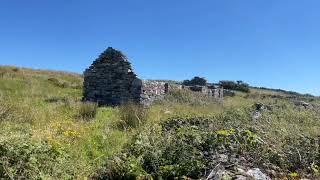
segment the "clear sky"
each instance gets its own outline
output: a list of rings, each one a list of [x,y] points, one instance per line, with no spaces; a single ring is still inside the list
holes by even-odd
[[[264,86],[320,95],[320,0],[314,0],[0,0],[0,64],[46,69],[64,70],[82,73],[100,53],[110,46],[123,51],[130,59],[136,72],[141,78],[150,79],[168,79],[181,80],[190,78],[196,75],[206,77],[209,81],[214,82],[221,80],[242,80],[256,86]]]

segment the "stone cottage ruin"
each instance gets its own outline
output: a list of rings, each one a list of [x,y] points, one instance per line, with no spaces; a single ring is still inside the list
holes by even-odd
[[[119,51],[110,47],[102,53],[92,64],[89,68],[85,70],[84,75],[83,100],[97,103],[100,105],[112,106],[125,104],[129,102],[138,103],[148,106],[157,99],[162,99],[169,90],[169,86],[167,83],[156,81],[148,81],[139,79],[132,69],[131,65],[126,56]],[[185,86],[179,87],[177,84],[178,89],[187,89],[207,95],[207,96],[222,100],[224,95],[227,95],[227,91],[220,87],[208,84],[205,86]]]
[[[150,105],[154,100],[158,99],[163,98],[168,91],[168,84],[162,82],[148,81],[143,81],[137,77],[137,76],[133,71],[130,63],[125,56],[119,51],[110,47],[100,55],[84,73],[84,81],[83,100],[86,101],[96,102],[100,105],[119,105],[124,104],[130,102],[141,103],[145,105]]]
[[[205,86],[195,85],[193,86],[182,86],[182,89],[188,89],[195,92],[199,92],[203,94],[208,96],[209,97],[214,97],[216,99],[223,100],[225,90],[222,87],[214,85],[207,85]]]

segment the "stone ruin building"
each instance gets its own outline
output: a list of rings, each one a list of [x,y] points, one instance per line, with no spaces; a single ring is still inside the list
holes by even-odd
[[[221,86],[216,84],[207,84],[206,86],[202,86],[198,85],[188,86],[183,85],[182,84],[181,89],[188,89],[195,92],[199,92],[208,96],[209,97],[214,97],[214,98],[219,100],[223,100],[224,97],[229,96],[235,96],[235,92],[231,90],[227,89],[225,89]]]
[[[86,101],[96,102],[100,105],[111,105],[111,106],[124,104],[129,102],[140,103],[147,106],[151,104],[154,100],[163,98],[168,91],[168,84],[162,82],[150,81],[144,81],[138,78],[136,74],[133,71],[130,63],[126,57],[119,51],[110,47],[100,55],[84,73],[84,81],[83,100]]]
[[[102,53],[92,64],[89,68],[85,70],[84,75],[83,100],[86,101],[95,102],[101,105],[113,106],[125,104],[129,102],[140,103],[146,106],[150,105],[156,100],[161,99],[168,93],[169,89],[168,83],[156,81],[140,80],[133,71],[130,63],[126,57],[119,51],[110,47]],[[211,97],[222,100],[225,93],[224,89],[213,85],[208,85],[206,86],[182,86],[182,88],[202,93]]]
[[[214,85],[201,86],[199,85],[195,85],[193,86],[182,86],[183,89],[188,89],[195,92],[199,92],[206,95],[210,97],[214,97],[216,99],[222,100],[224,96],[224,89],[218,86]]]

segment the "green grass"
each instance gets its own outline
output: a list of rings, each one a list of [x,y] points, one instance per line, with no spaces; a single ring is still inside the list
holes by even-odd
[[[303,144],[307,139],[316,140],[320,137],[320,98],[308,97],[294,97],[288,94],[266,90],[252,89],[249,94],[237,92],[235,97],[227,97],[221,102],[190,91],[182,91],[174,90],[162,101],[156,103],[142,114],[138,114],[141,110],[134,106],[130,108],[130,115],[127,107],[96,107],[81,102],[82,94],[82,77],[78,74],[62,72],[34,70],[30,69],[2,66],[0,71],[0,178],[17,179],[23,177],[31,179],[80,179],[103,176],[111,172],[116,177],[117,173],[131,177],[143,176],[148,177],[155,176],[172,177],[172,172],[177,171],[179,175],[188,175],[194,177],[203,176],[203,168],[212,167],[202,157],[194,154],[200,152],[195,147],[204,145],[211,148],[222,144],[205,144],[209,137],[216,141],[219,134],[233,131],[229,136],[234,136],[241,140],[243,132],[251,132],[265,143],[258,147],[263,149],[261,154],[252,153],[255,147],[247,146],[247,149],[240,149],[245,155],[250,154],[262,157],[267,161],[254,161],[255,165],[265,169],[269,167],[260,164],[273,162],[271,155],[280,155],[288,159],[280,162],[282,177],[288,177],[295,173],[302,177],[310,175],[315,176],[319,166],[320,156],[317,156],[317,149],[310,144]],[[272,111],[265,111],[258,120],[253,121],[251,117],[257,102],[272,105]],[[293,102],[293,98],[297,100],[301,99],[314,105],[314,109],[305,109],[296,107]],[[160,169],[151,170],[146,167],[146,162],[160,162],[155,167]],[[189,158],[181,159],[180,153],[185,154]],[[240,143],[234,139],[230,139],[231,144]],[[8,156],[16,163],[8,163]],[[191,138],[193,143],[183,143]],[[303,153],[308,151],[313,152],[313,155]],[[300,161],[295,159],[300,156],[304,159]],[[196,166],[186,166],[195,162]],[[165,124],[171,128],[163,129]],[[22,172],[18,167],[24,167]],[[315,163],[310,164],[311,158]],[[301,164],[297,167],[292,164]],[[273,153],[267,151],[271,148]],[[50,163],[46,165],[49,159]]]
[[[3,72],[0,78],[0,93],[1,113],[0,127],[1,136],[14,137],[19,134],[28,135],[33,140],[39,142],[46,142],[50,145],[63,150],[65,154],[69,155],[68,161],[63,164],[71,164],[74,168],[65,171],[65,176],[88,177],[92,174],[104,158],[108,157],[120,151],[124,143],[127,143],[127,132],[118,130],[113,128],[117,110],[110,108],[99,108],[96,117],[90,121],[78,117],[84,114],[85,105],[80,101],[82,93],[82,89],[77,88],[82,86],[82,76],[75,74],[70,74],[62,72],[42,71],[35,71],[28,69],[16,69],[13,67],[0,67],[0,72]],[[63,87],[51,82],[48,78],[55,78],[62,82],[70,84]],[[55,178],[60,178],[55,175],[50,174]]]

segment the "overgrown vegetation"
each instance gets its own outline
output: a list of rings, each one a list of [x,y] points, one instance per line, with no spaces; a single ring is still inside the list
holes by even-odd
[[[139,104],[133,103],[130,103],[123,105],[118,108],[119,110],[119,126],[123,129],[127,129],[140,127],[144,124],[145,124],[149,117],[149,114],[147,109],[141,105]]]
[[[248,92],[250,91],[249,84],[245,83],[242,81],[236,81],[238,82],[230,81],[221,81],[219,82],[220,86],[221,86],[226,89],[235,90],[244,92]]]
[[[98,105],[96,103],[84,102],[85,103],[81,103],[80,106],[78,116],[79,118],[85,120],[89,120],[95,118],[96,116]]]
[[[207,80],[205,78],[196,76],[197,77],[192,78],[194,79],[188,80],[184,80],[182,84],[186,86],[196,86],[194,85],[205,86],[207,84]]]
[[[52,177],[57,178],[70,178],[75,175],[72,172],[72,166],[68,167],[69,162],[70,163],[68,155],[62,148],[52,146],[46,142],[34,142],[28,137],[22,136],[16,137],[1,137],[0,142],[0,177],[7,179],[44,179]]]
[[[132,104],[119,107],[98,107],[94,104],[81,102],[82,90],[82,77],[79,75],[61,72],[43,71],[11,67],[0,67],[0,179],[81,179],[85,178],[108,179],[155,179],[160,178],[167,179],[179,177],[200,178],[206,177],[211,170],[219,164],[224,166],[228,171],[233,172],[238,165],[245,168],[257,167],[272,178],[304,178],[315,179],[319,178],[320,164],[319,138],[320,134],[320,102],[318,98],[262,89],[251,89],[247,94],[237,90],[235,97],[226,97],[223,102],[186,90],[172,90],[164,100],[158,102],[148,109]],[[310,108],[298,107],[292,100],[302,100],[311,104]],[[256,102],[269,107],[257,112]],[[253,118],[256,114],[260,115]]]
[[[245,108],[236,110],[231,109],[213,116],[178,117],[174,117],[160,123],[141,130],[132,140],[126,149],[124,149],[123,154],[117,155],[107,161],[105,168],[101,169],[96,177],[97,179],[110,178],[145,178],[152,177],[156,179],[171,179],[179,177],[188,177],[197,179],[205,177],[207,173],[221,163],[226,167],[231,168],[238,165],[242,167],[258,167],[265,170],[272,177],[282,177],[294,173],[298,174],[302,177],[306,176],[310,177],[314,177],[318,176],[320,162],[319,141],[319,137],[308,134],[298,127],[291,130],[292,126],[288,127],[282,127],[283,130],[291,131],[293,132],[282,133],[275,129],[279,124],[283,123],[288,125],[287,119],[283,120],[279,118],[269,120],[268,124],[262,124],[258,125],[251,120],[251,108]],[[299,113],[295,113],[298,119],[300,118],[304,119],[303,115]],[[307,119],[319,125],[318,120]],[[275,133],[280,133],[284,136],[278,137]],[[281,112],[276,112],[277,115],[281,116]],[[266,120],[264,116],[261,120]],[[277,172],[274,174],[269,172]]]

